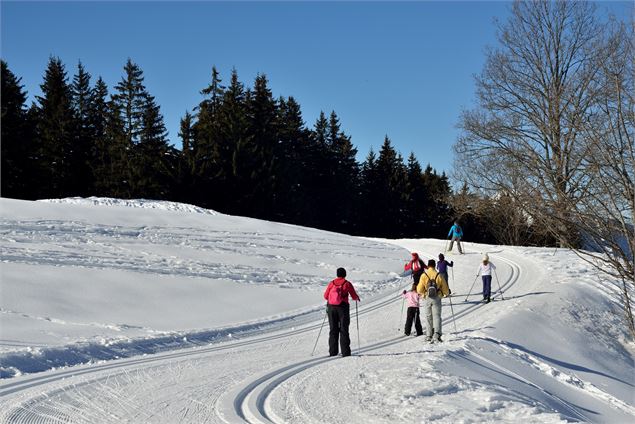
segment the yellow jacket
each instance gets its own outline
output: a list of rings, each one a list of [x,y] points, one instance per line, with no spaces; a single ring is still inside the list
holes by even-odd
[[[417,287],[417,293],[423,298],[427,297],[428,284],[430,280],[435,280],[437,285],[438,290],[443,298],[449,296],[449,288],[447,283],[444,277],[435,270],[431,268],[427,268],[420,278],[419,283]]]

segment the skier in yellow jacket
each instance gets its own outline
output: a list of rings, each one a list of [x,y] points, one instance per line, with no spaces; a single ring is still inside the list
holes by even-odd
[[[447,282],[443,276],[435,270],[436,261],[429,259],[427,268],[420,278],[417,288],[417,292],[424,300],[423,308],[427,321],[426,341],[433,342],[441,342],[442,331],[441,312],[441,298],[449,296],[450,292]]]

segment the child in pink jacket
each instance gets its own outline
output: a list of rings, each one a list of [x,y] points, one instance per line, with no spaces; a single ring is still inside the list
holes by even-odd
[[[411,333],[411,331],[413,320],[415,324],[416,334],[418,336],[423,335],[422,325],[420,320],[419,299],[419,295],[416,290],[417,286],[417,283],[413,283],[410,291],[403,291],[402,295],[407,301],[408,306],[407,311],[407,318],[404,333],[408,337]]]

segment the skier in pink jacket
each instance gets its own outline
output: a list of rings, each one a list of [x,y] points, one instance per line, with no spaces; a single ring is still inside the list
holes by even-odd
[[[418,336],[423,335],[422,325],[420,319],[419,299],[419,295],[416,290],[418,284],[414,282],[410,291],[403,291],[402,295],[407,301],[408,306],[407,311],[407,318],[405,326],[404,333],[406,336],[410,336],[413,320],[415,324],[416,334]]]
[[[349,300],[349,296],[355,301],[361,301],[351,282],[345,279],[347,271],[343,268],[338,268],[336,272],[337,278],[331,281],[328,285],[324,293],[324,297],[327,301],[327,314],[330,328],[329,335],[329,355],[334,356],[338,355],[338,339],[342,356],[351,356],[349,328],[350,323]]]

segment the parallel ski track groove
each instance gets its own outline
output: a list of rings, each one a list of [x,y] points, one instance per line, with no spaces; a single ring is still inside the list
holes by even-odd
[[[39,423],[68,422],[68,417],[61,417],[53,416],[45,403],[51,397],[65,392],[70,387],[77,388],[97,382],[126,373],[129,368],[158,362],[157,367],[165,361],[242,347],[281,339],[316,330],[321,326],[322,318],[307,326],[261,337],[238,341],[214,346],[170,353],[162,353],[155,356],[133,359],[127,359],[113,363],[100,364],[80,369],[71,369],[50,375],[45,375],[32,378],[25,381],[9,382],[0,386],[0,398],[42,385],[66,379],[111,370],[120,371],[78,383],[71,383],[67,386],[57,388],[44,394],[28,400],[24,404],[10,412],[5,421],[12,423]],[[401,298],[393,294],[387,294],[385,298],[375,301],[359,311],[359,315],[365,315],[387,306]],[[49,412],[43,414],[39,408],[43,408]],[[306,324],[298,322],[298,326]],[[280,331],[278,328],[270,331]]]
[[[88,379],[79,383],[72,383],[28,400],[5,416],[8,423],[38,423],[69,422],[69,417],[59,411],[51,411],[52,408],[45,404],[50,397],[63,393],[71,387],[77,388],[126,373],[129,369],[157,362],[159,366],[165,361],[248,346],[294,336],[318,329],[323,319],[319,319],[312,324],[300,328],[288,330],[275,334],[227,343],[219,341],[220,345],[170,353],[161,353],[150,357],[126,359],[112,363],[99,364],[80,369],[71,369],[50,375],[43,375],[23,381],[0,384],[0,398],[43,385],[78,376],[85,376],[110,370],[116,371],[107,375]],[[269,418],[265,404],[268,397],[275,388],[291,377],[307,369],[333,359],[329,357],[322,357],[299,362],[274,371],[244,387],[233,402],[236,416],[247,422],[272,422]],[[362,316],[383,308],[401,299],[400,294],[387,294],[385,298],[379,300],[360,310],[358,315]],[[362,348],[359,352],[367,352],[387,346],[400,343],[407,340],[400,336],[381,341]],[[502,284],[503,291],[515,283],[519,275],[519,268],[513,261],[497,258],[511,266],[512,274],[508,280]],[[260,386],[267,381],[266,390],[258,394],[254,403],[249,410],[245,409],[244,402]],[[482,306],[480,301],[465,308],[454,316],[455,321]],[[216,408],[218,417],[225,420],[219,413]],[[48,413],[42,413],[42,406]],[[298,322],[297,326],[306,325]],[[270,331],[281,331],[275,328]],[[248,411],[246,416],[243,411]]]
[[[275,423],[271,416],[273,412],[267,410],[267,399],[277,387],[290,378],[307,369],[334,359],[329,357],[322,357],[296,363],[271,372],[246,385],[233,400],[234,414],[229,420],[219,414],[219,417],[229,423],[233,423],[238,418],[249,423]],[[508,279],[501,284],[500,290],[504,291],[516,283],[520,276],[520,268],[515,262],[498,256],[498,259],[510,266],[511,273]],[[388,346],[401,343],[409,339],[400,336],[381,341],[365,347],[359,350],[360,353],[368,352]],[[448,321],[452,322],[472,313],[484,305],[481,301],[465,308],[458,313],[454,314],[454,318]],[[502,293],[498,292],[493,295],[493,298]],[[392,300],[397,300],[399,296]]]

